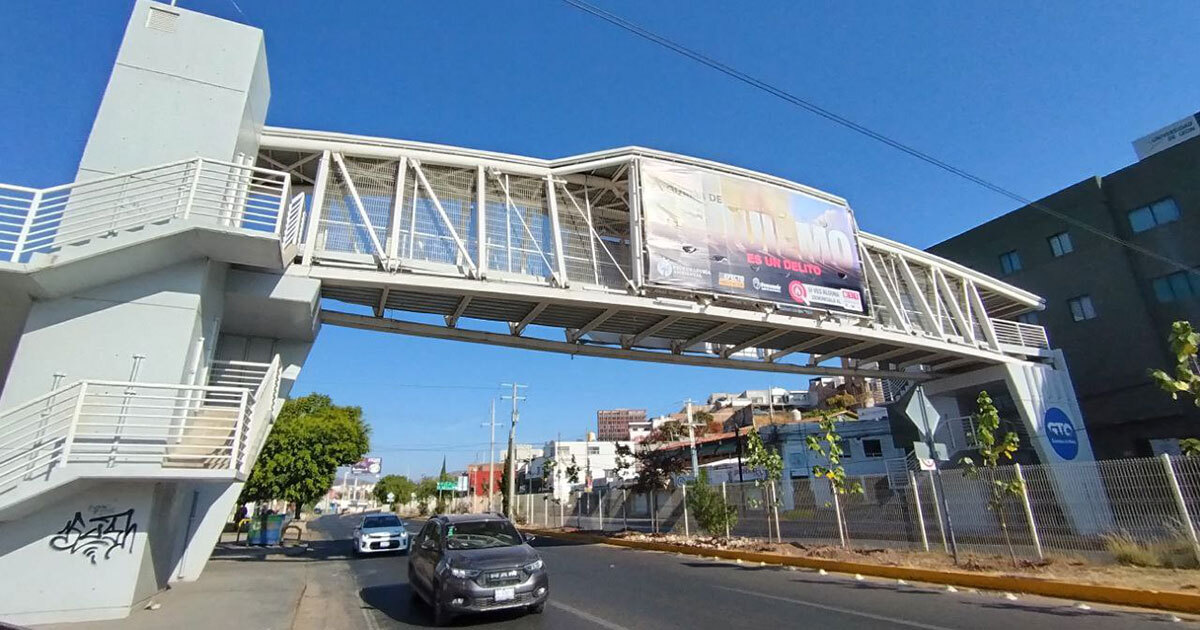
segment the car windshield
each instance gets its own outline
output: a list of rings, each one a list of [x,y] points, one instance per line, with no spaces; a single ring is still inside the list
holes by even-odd
[[[522,544],[522,539],[510,522],[501,520],[487,520],[456,523],[447,526],[446,539],[446,548],[454,550],[479,549],[487,548],[506,547]]]
[[[364,528],[401,527],[401,522],[395,515],[380,515],[378,516],[369,516],[364,518],[362,526]]]

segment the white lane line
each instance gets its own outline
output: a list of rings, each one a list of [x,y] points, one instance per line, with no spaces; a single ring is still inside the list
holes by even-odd
[[[777,596],[736,588],[721,586],[714,586],[716,588],[753,596],[831,611],[905,626],[925,630],[953,630],[946,627],[901,619],[884,615],[880,615],[803,600]]]
[[[628,630],[627,628],[587,612],[570,606],[553,599],[549,599],[547,603],[551,606],[568,612],[609,630]]]

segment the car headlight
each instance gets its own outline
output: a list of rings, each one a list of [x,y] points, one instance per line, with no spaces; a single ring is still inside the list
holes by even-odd
[[[531,563],[524,565],[523,569],[527,572],[531,573],[540,570],[544,565],[543,561],[539,559]]]
[[[468,579],[476,577],[480,574],[480,570],[471,570],[451,567],[450,572],[453,577],[463,579]]]

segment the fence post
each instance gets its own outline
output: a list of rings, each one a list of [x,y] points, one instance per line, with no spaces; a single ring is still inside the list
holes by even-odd
[[[1169,481],[1179,513],[1187,532],[1193,548],[1193,551],[1197,559],[1200,560],[1200,541],[1198,541],[1196,531],[1191,519],[1188,509],[1169,455],[1164,453],[1160,456]]]
[[[563,501],[559,501],[560,521],[560,526],[559,524],[560,529],[564,528],[565,526],[564,504]]]
[[[543,527],[549,528],[548,514],[549,494],[543,497]]]
[[[622,488],[622,511],[623,525],[625,530],[628,530],[627,510],[628,498],[627,493],[627,489]]]
[[[598,500],[599,527],[599,531],[604,532],[604,514],[603,510],[604,504],[604,495],[603,490],[597,490]]]
[[[780,543],[782,542],[780,522],[778,507],[778,500],[776,482],[771,480],[772,511],[774,515],[775,525],[776,541]]]
[[[950,551],[943,522],[943,516],[941,510],[941,506],[936,485],[934,481],[934,475],[933,471],[927,471],[931,486],[931,490],[933,494],[935,512],[945,553],[950,553]]]
[[[1031,505],[1026,481],[1019,463],[1014,463],[1014,470],[1021,489],[1023,505],[1035,550],[1039,560],[1044,559],[1044,554]]]
[[[18,234],[10,259],[11,262],[20,262],[20,255],[22,250],[26,245],[34,222],[42,201],[43,196],[43,192],[40,190],[35,192],[30,204],[29,211],[23,222],[20,232]]]
[[[687,488],[686,484],[681,484],[683,512],[683,517],[685,534],[685,538],[690,538],[690,531],[688,522],[687,499]]]
[[[723,506],[727,513],[728,505],[726,487],[726,482],[723,481],[721,484]],[[730,536],[729,518],[727,517],[723,519],[725,524],[725,536],[727,540]]]
[[[846,548],[847,544],[839,498],[837,489],[831,481],[830,486],[832,493],[837,525],[840,542],[842,547]]]
[[[915,503],[921,539],[924,551],[929,552],[929,545],[925,521],[924,519],[916,477],[914,472],[910,470],[908,473],[910,486],[913,491],[914,503]]]

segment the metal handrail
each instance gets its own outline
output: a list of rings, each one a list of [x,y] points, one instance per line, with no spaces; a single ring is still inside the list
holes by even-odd
[[[57,251],[63,247],[174,219],[205,218],[223,225],[272,234],[283,240],[284,231],[298,222],[292,202],[290,177],[286,173],[260,167],[198,157],[41,189],[0,184],[0,190],[12,193],[0,197],[0,260],[22,262],[35,253]]]
[[[281,376],[280,361],[277,355],[255,388],[82,379],[0,413],[0,494],[26,479],[45,478],[53,469],[74,463],[158,465],[165,468],[227,469],[243,475],[257,454],[270,423]],[[194,392],[237,396],[237,407],[206,405],[206,395],[196,396]]]

